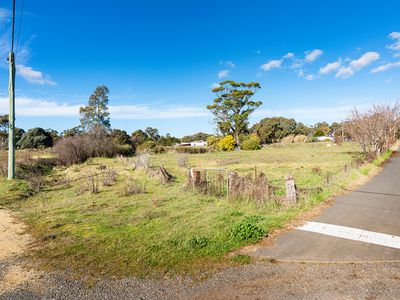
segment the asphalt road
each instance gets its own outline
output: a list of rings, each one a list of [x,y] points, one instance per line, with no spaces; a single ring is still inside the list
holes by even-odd
[[[324,210],[322,214],[310,222],[306,223],[304,227],[295,229],[279,237],[273,246],[261,248],[256,251],[256,256],[267,257],[280,260],[299,261],[325,261],[329,262],[348,261],[387,261],[400,260],[400,156],[395,154],[385,165],[383,171],[366,184],[357,189],[337,198],[333,206]]]

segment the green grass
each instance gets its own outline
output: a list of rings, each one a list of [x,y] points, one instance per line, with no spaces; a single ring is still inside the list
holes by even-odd
[[[46,178],[50,182],[58,182],[47,186],[45,190],[33,196],[26,197],[26,184],[20,181],[10,182],[0,179],[0,202],[19,212],[30,226],[32,234],[40,241],[38,249],[33,254],[44,266],[71,269],[79,273],[96,275],[121,276],[135,275],[140,276],[185,273],[197,273],[220,266],[248,263],[250,259],[246,255],[228,259],[225,254],[257,240],[257,235],[242,239],[233,230],[254,230],[267,233],[282,226],[301,212],[308,210],[361,175],[359,171],[353,170],[343,173],[343,168],[359,150],[354,144],[346,143],[340,146],[328,147],[323,143],[295,145],[276,145],[257,151],[197,154],[189,155],[189,164],[196,167],[225,168],[245,174],[254,172],[254,166],[259,172],[263,172],[276,187],[283,188],[285,175],[292,174],[300,188],[322,187],[322,191],[302,198],[296,206],[288,207],[272,202],[259,206],[254,203],[204,196],[185,189],[186,169],[178,167],[176,154],[153,155],[150,160],[152,164],[165,166],[169,172],[178,178],[172,185],[161,185],[153,178],[149,178],[142,172],[132,170],[115,159],[96,159],[82,165],[56,170]],[[91,172],[97,172],[100,164],[111,166],[119,173],[117,184],[106,188],[101,185],[99,194],[77,193],[85,175]],[[123,196],[124,185],[130,176],[146,187],[146,194]],[[327,172],[337,174],[333,183],[327,187],[325,177]],[[312,169],[318,167],[322,173],[316,174]],[[53,180],[66,177],[68,181]]]

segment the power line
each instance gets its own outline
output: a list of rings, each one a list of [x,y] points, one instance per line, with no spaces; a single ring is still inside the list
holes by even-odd
[[[15,24],[15,0],[13,0],[12,15],[12,26],[11,41],[12,41],[11,46],[11,52],[13,52],[14,48],[14,40]]]
[[[24,8],[24,4],[25,0],[22,0],[22,1],[19,20],[19,24],[17,38],[16,49],[16,53],[17,55],[15,56],[18,56],[19,43],[21,30],[22,24],[23,14]]]

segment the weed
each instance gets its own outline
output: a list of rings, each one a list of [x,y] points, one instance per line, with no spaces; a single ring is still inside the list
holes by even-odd
[[[110,167],[108,168],[104,168],[102,174],[103,172],[103,185],[106,186],[111,186],[115,183],[117,182],[117,173],[115,169]]]
[[[128,177],[125,183],[123,196],[127,196],[139,194],[142,194],[146,192],[145,186],[140,185],[134,178],[130,177]]]
[[[259,240],[266,235],[266,231],[263,229],[255,222],[251,220],[244,220],[234,225],[231,231],[231,236],[237,241],[250,241],[255,242]]]
[[[177,159],[178,167],[182,168],[186,168],[188,164],[188,155],[184,153],[178,153],[177,155]]]

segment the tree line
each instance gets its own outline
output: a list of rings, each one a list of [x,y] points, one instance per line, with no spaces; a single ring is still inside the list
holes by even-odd
[[[253,82],[247,83],[228,80],[222,82],[211,91],[217,96],[211,105],[207,106],[214,116],[217,133],[211,134],[200,132],[179,138],[167,134],[163,137],[157,128],[148,127],[143,130],[139,129],[129,135],[125,130],[111,128],[109,109],[109,89],[105,86],[98,86],[90,96],[87,105],[80,108],[80,125],[60,132],[51,129],[33,128],[26,131],[16,127],[16,144],[18,149],[41,148],[54,147],[56,151],[65,156],[70,152],[82,157],[99,156],[112,156],[116,154],[131,155],[138,151],[161,150],[165,147],[172,146],[182,142],[190,142],[198,140],[206,140],[209,147],[223,151],[230,151],[235,149],[254,150],[260,149],[261,145],[282,142],[300,142],[313,141],[322,136],[330,136],[337,142],[351,139],[359,142],[364,152],[376,155],[388,148],[398,136],[399,106],[382,105],[374,106],[371,110],[362,112],[355,110],[351,113],[348,119],[341,123],[335,122],[331,124],[320,122],[310,126],[297,121],[291,118],[279,117],[264,118],[250,127],[249,117],[263,103],[253,99],[256,93],[261,87],[259,83]],[[0,115],[0,148],[7,149],[8,144],[8,115]],[[83,159],[72,157],[71,161],[79,161]]]

